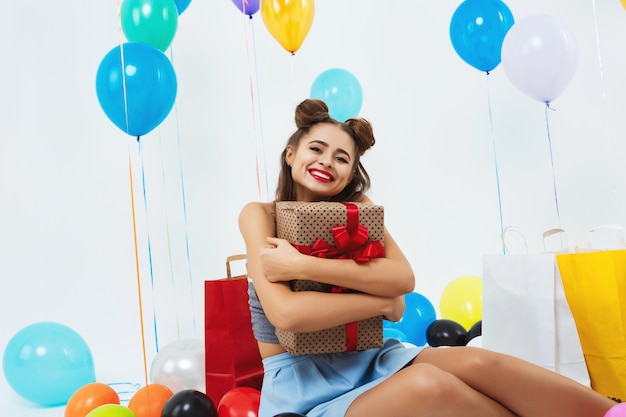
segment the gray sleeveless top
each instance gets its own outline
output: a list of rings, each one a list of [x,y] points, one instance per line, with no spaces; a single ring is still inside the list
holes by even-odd
[[[252,327],[255,339],[262,342],[273,343],[279,344],[278,338],[275,333],[275,327],[271,324],[263,310],[252,281],[248,279],[248,293]]]

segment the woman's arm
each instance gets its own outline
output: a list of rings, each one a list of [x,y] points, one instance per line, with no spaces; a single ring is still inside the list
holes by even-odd
[[[389,297],[364,294],[340,294],[317,292],[293,292],[287,282],[271,282],[266,278],[263,263],[274,255],[267,255],[277,250],[268,244],[266,238],[275,234],[275,222],[267,204],[257,203],[250,203],[243,208],[239,218],[239,226],[246,245],[248,275],[253,280],[260,301],[268,318],[273,325],[283,330],[301,332],[319,330],[379,315],[385,316],[388,320],[395,321],[401,319],[404,309],[404,297]]]

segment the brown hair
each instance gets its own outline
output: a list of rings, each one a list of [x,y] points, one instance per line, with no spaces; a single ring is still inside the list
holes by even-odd
[[[360,161],[360,157],[371,147],[375,144],[372,126],[367,120],[360,118],[351,118],[342,123],[330,117],[328,107],[321,99],[305,99],[296,107],[295,118],[297,129],[290,137],[286,147],[292,146],[296,150],[302,138],[307,135],[311,128],[319,123],[326,123],[338,126],[354,140],[356,153],[353,163],[355,174],[351,182],[338,195],[331,197],[329,201],[359,201],[370,186],[370,178]],[[286,158],[286,148],[280,157],[281,168],[276,191],[276,201],[295,201],[295,188],[291,173],[291,169],[287,163]]]

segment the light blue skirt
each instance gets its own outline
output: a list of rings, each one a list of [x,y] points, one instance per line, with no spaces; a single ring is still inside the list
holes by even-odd
[[[384,347],[364,351],[314,355],[295,355],[284,353],[264,359],[264,378],[258,417],[273,417],[278,414],[289,412],[303,414],[309,417],[343,417],[351,403],[362,393],[375,386],[403,368],[415,358],[422,348],[406,345],[396,339],[385,339]]]

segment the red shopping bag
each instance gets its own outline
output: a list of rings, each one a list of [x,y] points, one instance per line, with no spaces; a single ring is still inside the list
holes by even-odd
[[[245,259],[246,255],[234,255],[228,257],[226,261],[227,277],[223,279],[205,281],[205,342],[206,376],[206,393],[217,405],[226,392],[236,387],[249,387],[260,389],[263,377],[263,367],[257,343],[253,336],[247,291],[248,283],[245,275],[231,276],[230,262]]]

